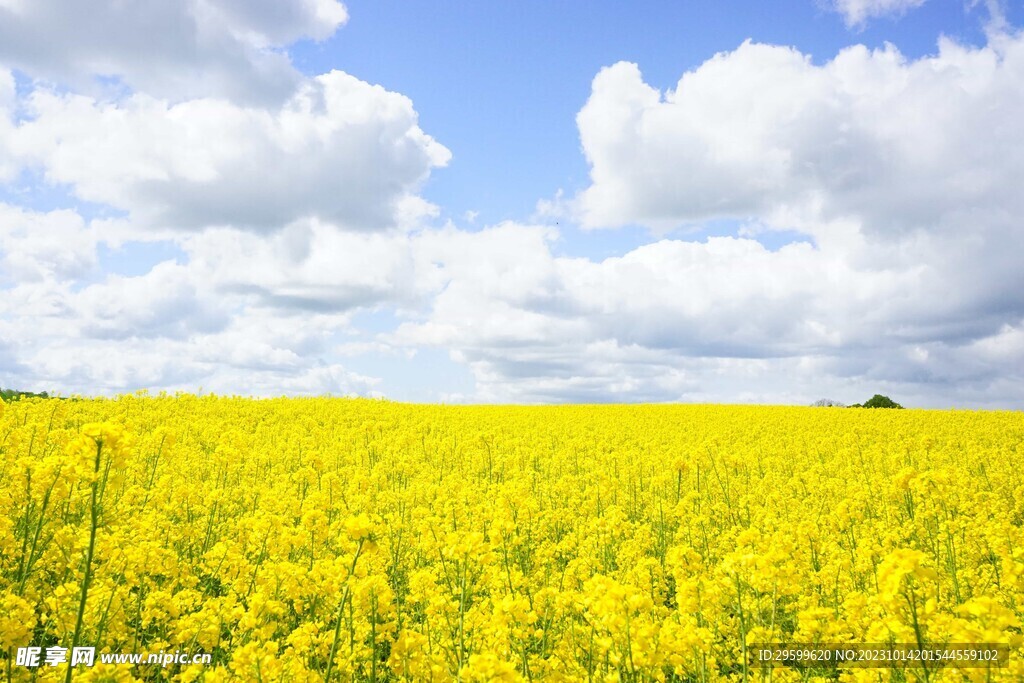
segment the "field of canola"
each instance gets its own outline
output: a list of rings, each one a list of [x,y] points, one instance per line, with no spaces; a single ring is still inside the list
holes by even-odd
[[[838,681],[1023,681],[1021,618],[1024,600],[1024,414],[1013,412],[917,411],[715,406],[444,407],[342,399],[246,399],[139,395],[110,400],[29,400],[0,406],[0,680],[64,681],[68,666],[17,666],[17,647],[91,645],[108,652],[210,652],[212,665],[94,665],[75,668],[73,681],[197,680],[282,681],[794,681],[808,679],[801,670],[747,668],[751,647],[767,642],[999,642],[1011,645],[1010,666],[994,669],[849,669]]]

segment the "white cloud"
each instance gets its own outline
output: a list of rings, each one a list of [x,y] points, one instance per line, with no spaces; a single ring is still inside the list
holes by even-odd
[[[307,80],[293,97],[276,109],[242,106],[218,99],[202,99],[173,104],[140,93],[118,102],[102,102],[89,97],[36,89],[25,102],[31,116],[11,133],[14,156],[25,164],[41,166],[49,183],[65,184],[76,197],[126,210],[136,225],[197,229],[212,225],[228,225],[265,232],[302,218],[317,217],[357,229],[377,229],[415,220],[436,210],[415,193],[432,168],[445,165],[451,153],[420,130],[412,103],[406,98],[338,71]]]
[[[339,26],[346,22],[348,17],[346,7],[336,0],[300,0],[289,2],[278,0],[201,0],[193,4],[193,11],[206,23],[212,23],[225,26],[239,41],[261,47],[286,45],[303,38],[309,38],[320,41],[329,38]]]
[[[10,153],[6,152],[10,146],[10,140],[13,134],[12,109],[16,103],[16,87],[13,74],[0,66],[0,182],[6,182],[12,179],[17,172],[18,166]]]
[[[331,393],[377,395],[377,379],[349,370],[328,356],[335,335],[348,329],[348,319],[342,315],[299,314],[248,307],[245,300],[198,281],[196,269],[166,261],[141,277],[111,277],[80,289],[55,282],[26,282],[0,291],[0,348],[8,352],[0,366],[0,385],[57,390],[61,393],[110,394],[145,388],[195,391],[198,387],[217,392],[263,395]]]
[[[392,254],[389,244],[408,245],[404,233],[439,212],[417,192],[433,168],[446,164],[451,154],[422,131],[410,100],[337,71],[307,79],[292,67],[286,49],[297,40],[327,40],[348,16],[337,0],[187,0],[181,3],[86,6],[54,0],[29,3],[0,0],[0,175],[13,195],[34,202],[51,193],[98,204],[101,216],[121,209],[125,216],[87,220],[73,210],[39,212],[0,203],[0,379],[4,385],[50,388],[63,392],[112,393],[144,387],[251,393],[377,393],[378,380],[335,363],[331,351],[349,336],[352,310],[412,295],[407,246]],[[138,276],[103,273],[115,249],[139,250],[139,241],[170,240],[185,251],[181,261],[164,261]],[[25,76],[27,93],[18,93],[9,66]]]
[[[967,48],[943,39],[937,56],[910,61],[891,47],[876,52],[853,46],[820,67],[794,49],[746,43],[684,75],[675,89],[663,94],[644,83],[637,66],[623,62],[601,72],[577,121],[593,182],[569,204],[590,228],[640,223],[660,231],[722,218],[741,221],[749,235],[778,230],[802,232],[812,241],[768,252],[753,241],[713,238],[698,244],[667,240],[597,264],[578,262],[555,267],[570,311],[582,306],[587,330],[574,338],[607,346],[578,345],[559,369],[567,383],[587,375],[583,366],[570,360],[602,347],[660,363],[690,373],[701,396],[717,369],[757,368],[749,378],[751,396],[782,395],[815,379],[822,395],[858,398],[849,391],[887,387],[912,401],[1021,406],[1024,400],[1008,378],[1023,379],[1014,360],[1022,351],[1018,330],[1024,315],[1019,249],[1024,211],[1024,140],[1016,133],[1018,113],[1024,109],[1024,36],[998,34],[983,48]],[[494,391],[518,377],[541,378],[498,353],[499,343],[482,339],[466,351]],[[549,342],[535,340],[521,363],[539,363]],[[567,325],[564,315],[550,325],[535,320],[534,328],[556,330]]]
[[[96,394],[129,391],[139,388],[211,390],[269,395],[284,393],[344,393],[377,394],[375,379],[344,368],[330,357],[336,335],[350,333],[349,311],[318,313],[287,300],[295,289],[309,284],[300,272],[287,275],[298,253],[284,244],[294,237],[286,230],[270,246],[282,248],[281,261],[275,262],[264,241],[248,233],[237,233],[233,243],[217,239],[217,231],[203,237],[208,247],[239,248],[238,252],[208,259],[198,246],[188,242],[187,262],[164,261],[142,275],[129,277],[101,273],[97,261],[97,244],[121,243],[120,222],[89,221],[68,210],[40,214],[0,204],[0,348],[5,356],[0,364],[0,385]],[[337,231],[344,239],[330,244],[356,246],[347,263],[360,265],[362,274],[351,274],[358,284],[372,277],[373,263],[357,260],[369,252],[357,240],[372,241],[375,235],[353,235]],[[273,279],[262,283],[260,268],[282,268]],[[239,291],[239,283],[259,283],[263,288],[256,293]],[[329,296],[329,282],[319,281],[319,293]],[[349,302],[352,309],[367,303],[355,298]]]
[[[228,358],[203,353],[206,348],[206,340],[201,338],[193,341],[177,341],[162,339],[130,339],[117,343],[115,354],[109,342],[57,340],[43,349],[35,349],[21,354],[21,364],[6,373],[12,386],[29,386],[66,395],[76,393],[90,395],[119,393],[141,389],[195,392],[200,387],[205,391],[231,395],[237,394],[262,396],[330,394],[376,396],[379,380],[349,371],[337,363],[321,364],[309,360],[254,369],[230,363]],[[0,364],[0,372],[7,369]]]
[[[834,0],[834,9],[842,15],[847,26],[854,27],[863,26],[867,20],[887,16],[900,16],[911,10],[923,5],[927,0]]]
[[[892,47],[872,52],[861,46],[849,48],[821,67],[794,49],[746,42],[733,52],[722,53],[682,77],[675,89],[663,95],[643,82],[637,66],[623,62],[602,71],[594,80],[592,95],[578,117],[582,143],[591,167],[592,184],[577,199],[577,208],[586,226],[599,227],[638,223],[664,228],[721,217],[757,217],[794,207],[817,207],[820,219],[854,218],[870,233],[899,233],[917,229],[957,231],[973,221],[971,213],[996,207],[1010,215],[1021,215],[1024,200],[1018,190],[1024,180],[1024,141],[1014,124],[1024,106],[1024,40],[1008,37],[982,49],[967,48],[942,39],[938,56],[908,62]]]
[[[16,87],[15,80],[12,73],[6,70],[0,69],[0,111],[2,111],[14,103],[16,91]]]
[[[505,223],[469,233],[450,226],[413,232],[351,233],[326,224],[299,222],[271,237],[222,228],[183,240],[187,263],[162,263],[142,277],[111,277],[79,289],[46,280],[7,289],[0,305],[0,338],[23,340],[14,357],[21,386],[62,387],[66,391],[123,391],[143,386],[251,393],[377,393],[381,382],[338,363],[366,353],[382,358],[424,347],[445,349],[472,372],[477,388],[462,400],[533,402],[574,401],[811,401],[824,395],[853,402],[881,390],[914,405],[1020,405],[1022,399],[1011,380],[1020,378],[1024,313],[1014,292],[1024,284],[1018,275],[995,287],[1009,265],[996,265],[991,272],[962,270],[972,258],[968,238],[902,239],[881,247],[856,236],[818,246],[797,242],[772,251],[750,238],[718,237],[699,242],[665,239],[601,261],[554,255],[559,236],[552,228]],[[354,325],[353,313],[382,308],[397,313],[397,330],[369,336]],[[942,252],[969,249],[963,259],[942,258]],[[74,350],[81,362],[65,361]]]
[[[185,339],[198,333],[219,331],[228,325],[230,313],[219,298],[203,294],[206,283],[199,281],[189,269],[174,262],[157,263],[146,275],[133,277],[109,276],[105,281],[86,287],[72,296],[70,302],[81,323],[81,334],[85,337],[110,340],[133,338],[152,338]]]
[[[74,211],[60,210],[44,213],[33,212],[0,203],[0,286],[18,281],[67,280],[83,278],[97,267],[96,245],[98,240],[95,231]]]
[[[939,239],[902,238],[881,246],[872,242],[793,243],[773,251],[750,239],[721,237],[699,242],[666,239],[602,261],[554,256],[552,248],[557,235],[548,228],[505,224],[473,233],[446,230],[423,233],[412,244],[419,285],[432,294],[426,315],[410,317],[385,339],[399,347],[430,346],[449,350],[455,360],[469,366],[476,380],[475,400],[524,402],[589,401],[741,400],[810,402],[824,395],[859,401],[880,390],[906,397],[910,404],[1022,405],[1024,399],[1006,379],[1023,376],[1011,360],[1024,351],[1017,330],[1024,311],[1015,293],[1024,283],[1007,258],[984,274],[967,267],[975,258],[968,240],[942,235]],[[947,254],[967,249],[960,259]]]
[[[255,306],[283,310],[298,310],[312,312],[341,313],[382,303],[397,303],[415,298],[411,255],[405,237],[396,231],[382,234],[349,232],[315,221],[301,221],[292,224],[273,236],[265,237],[227,229],[207,231],[184,242],[192,268],[208,286],[246,298]]]
[[[301,78],[281,49],[300,39],[326,40],[348,18],[344,6],[335,0],[184,0],[177,2],[80,3],[73,0],[34,0],[0,3],[0,63],[23,70],[35,77],[70,84],[78,89],[103,89],[96,77],[119,79],[134,89],[173,99],[202,97],[215,93],[235,99],[269,101],[287,96]]]

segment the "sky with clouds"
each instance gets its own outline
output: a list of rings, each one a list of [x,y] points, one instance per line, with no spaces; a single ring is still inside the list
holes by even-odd
[[[806,404],[825,397],[853,403],[880,392],[913,406],[1024,408],[1024,4],[991,0],[798,0],[685,3],[633,2],[402,3],[377,0],[188,0],[174,3],[0,0],[0,386],[96,396],[146,389],[255,395],[354,394],[424,402],[742,402]]]

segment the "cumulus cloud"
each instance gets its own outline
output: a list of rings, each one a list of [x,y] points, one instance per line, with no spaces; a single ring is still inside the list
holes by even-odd
[[[747,42],[734,51],[718,55],[682,77],[675,89],[663,94],[645,83],[636,64],[620,63],[603,70],[594,80],[592,95],[577,117],[582,143],[591,168],[592,184],[576,199],[580,217],[589,228],[639,223],[665,228],[721,217],[755,217],[794,207],[815,207],[822,220],[845,218],[859,220],[867,232],[894,233],[919,229],[957,231],[974,220],[973,212],[1005,211],[1007,216],[1020,215],[1024,200],[1016,189],[1024,178],[1024,140],[1017,134],[1015,120],[1024,106],[1024,40],[1004,37],[983,48],[964,47],[943,39],[935,57],[907,61],[892,45],[875,52],[861,46],[850,47],[820,67],[795,49]]]
[[[14,384],[11,379],[27,371],[17,360],[15,346],[11,341],[4,339],[0,330],[0,388],[12,388]]]
[[[122,242],[120,221],[87,221],[72,211],[33,212],[0,204],[0,385],[92,394],[131,391],[139,388],[209,390],[267,395],[327,393],[377,395],[377,379],[351,371],[330,356],[337,336],[351,334],[350,312],[374,302],[353,297],[348,308],[324,305],[322,313],[288,300],[289,291],[304,284],[302,272],[288,273],[300,255],[294,246],[275,262],[259,237],[236,230],[236,244],[216,239],[216,230],[202,244],[214,249],[248,245],[234,254],[217,254],[216,259],[189,242],[184,262],[165,260],[137,277],[103,273],[97,262],[97,245]],[[348,277],[366,282],[375,266],[352,255],[347,264],[361,267]],[[248,291],[239,285],[260,282],[261,268],[281,270],[258,291]],[[333,303],[337,301],[328,281],[320,281],[317,289]],[[286,229],[272,246],[296,239]],[[367,252],[357,240],[348,246]],[[337,230],[337,235],[352,238],[352,234]],[[373,235],[355,235],[367,241]]]
[[[854,27],[862,26],[870,19],[886,16],[900,16],[924,4],[927,0],[834,0],[833,8],[842,15],[847,26]]]
[[[203,338],[194,341],[148,340],[133,339],[119,342],[113,354],[110,344],[82,341],[55,340],[45,348],[30,350],[21,354],[19,367],[8,374],[15,386],[28,386],[54,390],[62,394],[80,393],[85,395],[110,394],[146,389],[177,391],[209,391],[217,393],[264,396],[333,394],[375,396],[379,380],[350,371],[336,363],[319,364],[308,360],[255,371],[228,363],[226,358],[202,354],[208,348]]]
[[[838,256],[857,269],[875,271],[880,266],[916,273],[922,298],[913,304],[888,296],[872,315],[891,319],[907,337],[926,334],[961,340],[987,334],[1020,313],[1013,290],[1021,285],[1020,269],[1011,255],[1020,237],[1024,199],[1017,189],[1024,181],[1024,141],[1015,131],[1016,113],[1024,108],[1024,38],[1003,35],[984,48],[966,48],[943,39],[937,56],[908,62],[892,47],[873,52],[861,47],[849,48],[821,67],[793,49],[746,43],[734,52],[720,54],[680,80],[678,87],[664,96],[644,84],[635,65],[619,64],[598,74],[590,100],[579,115],[581,135],[592,169],[593,183],[576,200],[585,222],[594,227],[636,222],[662,227],[724,217],[749,219],[769,228],[797,230],[811,236],[824,253]]]
[[[165,261],[139,277],[111,276],[83,288],[51,281],[21,283],[3,290],[0,300],[0,348],[8,353],[1,366],[3,385],[56,389],[63,393],[110,394],[145,388],[194,391],[199,387],[218,392],[266,395],[323,393],[377,395],[377,379],[351,371],[327,355],[334,335],[348,328],[347,317],[334,315],[289,315],[247,306],[247,301],[196,281],[197,272],[188,266]]]
[[[27,211],[20,208],[0,203],[0,286],[16,282],[50,280],[69,280],[83,278],[97,266],[96,246],[98,241],[95,231],[77,213],[67,210],[57,210],[43,213]]]
[[[292,67],[286,49],[297,40],[327,40],[348,17],[337,0],[196,0],[160,5],[133,3],[86,7],[58,0],[0,0],[0,182],[35,202],[47,195],[88,202],[87,213],[120,217],[87,219],[73,210],[36,211],[0,203],[0,369],[5,385],[51,388],[64,392],[112,393],[144,387],[250,393],[353,393],[376,395],[378,380],[337,364],[329,353],[349,331],[351,312],[412,290],[401,255],[396,259],[386,246],[439,211],[418,194],[431,169],[447,164],[450,153],[421,130],[410,100],[339,71],[306,78]],[[108,273],[99,247],[135,249],[140,240],[170,240],[184,250],[180,261],[165,261],[134,277]]]
[[[242,106],[220,99],[197,99],[174,104],[141,93],[113,102],[37,88],[24,102],[29,116],[9,133],[12,152],[24,164],[41,168],[48,182],[64,185],[78,198],[128,211],[135,225],[195,229],[213,225],[228,225],[259,231],[270,231],[299,219],[316,217],[359,230],[379,229],[432,214],[434,208],[415,194],[432,169],[446,164],[451,154],[418,127],[416,111],[408,98],[336,71],[306,81],[294,96],[277,108]]]
[[[253,306],[286,311],[304,311],[312,313],[342,313],[379,304],[398,304],[404,300],[413,301],[416,297],[410,245],[401,232],[375,233],[354,233],[317,221],[300,221],[289,225],[275,235],[265,237],[231,229],[210,230],[184,241],[191,268],[207,285],[235,295],[246,296]]]
[[[0,66],[0,182],[6,182],[11,180],[17,172],[18,166],[10,153],[4,151],[9,149],[14,127],[12,121],[12,109],[16,103],[16,86],[13,74]]]
[[[70,84],[78,89],[95,89],[114,78],[133,89],[174,100],[207,96],[216,93],[247,101],[268,101],[285,97],[301,79],[281,48],[301,39],[325,40],[348,18],[344,5],[334,0],[260,0],[252,3],[239,0],[185,0],[178,2],[83,3],[72,0],[5,0],[0,3],[0,62],[46,80]]]
[[[977,405],[1019,405],[1023,400],[1008,378],[1024,379],[1018,362],[1024,308],[1011,291],[1024,283],[994,284],[1006,271],[991,277],[982,286],[965,288],[961,261],[926,263],[896,261],[887,265],[852,259],[845,250],[795,243],[772,251],[751,238],[719,237],[699,242],[665,239],[601,261],[555,256],[551,250],[558,236],[545,227],[506,224],[471,234],[449,230],[423,234],[412,246],[422,282],[436,293],[425,316],[403,322],[387,341],[397,346],[430,346],[449,349],[454,359],[469,366],[477,382],[476,400],[530,402],[573,401],[812,401],[821,392],[857,400],[882,389],[924,405],[965,402]]]
[[[13,103],[16,92],[16,87],[15,80],[12,73],[7,70],[0,70],[0,108],[7,108]]]
[[[82,322],[81,334],[86,337],[110,340],[133,338],[152,338],[185,339],[194,334],[216,332],[228,326],[229,312],[216,297],[202,296],[202,290],[208,284],[197,281],[190,269],[173,262],[164,262],[157,265],[144,275],[135,277],[109,276],[103,282],[91,285],[74,294],[71,299],[76,315]]]
[[[801,241],[772,250],[751,238],[664,239],[600,261],[555,255],[561,235],[550,227],[506,223],[469,233],[450,226],[413,232],[355,233],[314,222],[295,224],[270,237],[229,229],[213,230],[182,241],[187,263],[165,262],[139,277],[112,276],[82,288],[45,280],[8,288],[0,305],[0,338],[31,340],[16,355],[25,386],[93,387],[88,391],[123,391],[139,387],[196,388],[266,395],[282,393],[379,393],[380,381],[346,368],[336,357],[368,354],[381,357],[423,348],[442,348],[471,371],[477,387],[462,400],[528,402],[605,401],[762,401],[807,403],[823,394],[853,401],[882,390],[915,405],[1019,405],[1024,331],[1024,310],[1014,293],[1024,282],[999,265],[991,273],[962,271],[969,259],[940,258],[942,253],[969,248],[969,241],[938,242],[913,238],[891,243],[897,258],[862,238],[820,246]],[[354,323],[354,313],[384,308],[397,314],[397,329],[368,335]]]
[[[720,238],[701,243],[666,240],[600,262],[553,256],[551,248],[557,235],[546,227],[505,224],[472,234],[449,230],[423,235],[413,247],[419,267],[434,269],[420,276],[436,292],[428,317],[403,323],[390,338],[395,345],[427,345],[451,349],[455,358],[473,369],[480,399],[537,402],[560,400],[686,400],[707,389],[705,369],[698,360],[769,358],[828,351],[840,344],[834,322],[800,274],[810,268],[823,276],[822,297],[843,289],[855,275],[849,271],[825,274],[831,264],[805,244],[793,245],[772,253],[753,240]],[[853,295],[866,302],[871,292]]]

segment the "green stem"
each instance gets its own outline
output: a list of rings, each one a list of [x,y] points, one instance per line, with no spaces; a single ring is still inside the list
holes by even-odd
[[[94,479],[91,485],[90,514],[90,536],[86,556],[85,571],[71,648],[72,654],[79,645],[88,593],[92,578],[92,563],[94,554],[96,534],[98,525],[98,479]],[[98,478],[102,449],[102,441],[97,441],[96,453],[94,467],[94,477]],[[73,672],[73,666],[69,663],[64,683],[71,683]]]
[[[344,611],[344,607],[347,601],[350,590],[350,585],[348,582],[353,576],[360,553],[363,546],[364,540],[360,538],[346,581],[345,590],[339,605],[336,619],[334,635],[329,657],[326,674],[324,679],[325,683],[330,683],[334,660],[340,635],[340,629]]]

